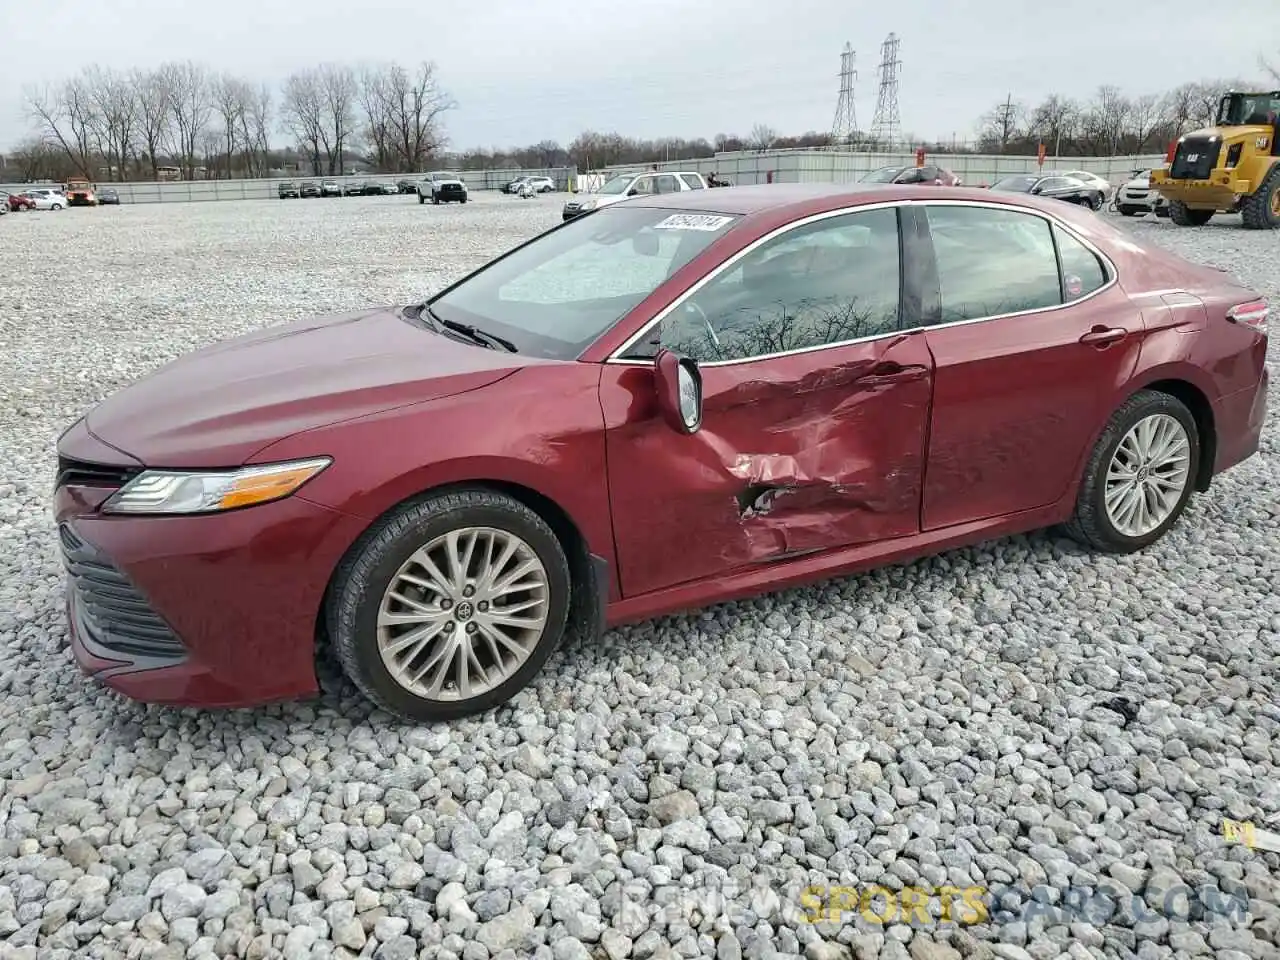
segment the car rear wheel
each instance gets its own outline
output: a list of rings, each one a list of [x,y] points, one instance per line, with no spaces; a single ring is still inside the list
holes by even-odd
[[[1065,526],[1068,534],[1086,546],[1114,553],[1128,553],[1141,549],[1161,538],[1180,517],[1196,485],[1200,452],[1199,435],[1194,417],[1183,403],[1171,395],[1144,389],[1128,399],[1112,416],[1095,447],[1085,470],[1073,519]]]
[[[505,702],[529,683],[559,644],[566,629],[572,580],[564,550],[546,521],[520,502],[496,492],[477,489],[431,495],[392,512],[368,531],[340,568],[327,606],[326,624],[337,656],[348,677],[379,707],[405,719],[428,722],[452,719],[480,712]]]

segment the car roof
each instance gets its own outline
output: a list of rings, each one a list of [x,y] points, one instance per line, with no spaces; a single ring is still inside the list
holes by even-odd
[[[793,206],[797,208],[824,207],[832,209],[863,203],[888,202],[921,198],[920,187],[913,185],[858,183],[847,184],[792,183],[736,186],[712,191],[684,191],[626,200],[629,205],[714,212],[738,215],[749,215]],[[952,199],[982,200],[990,197],[990,190],[965,187],[945,187],[946,194],[930,192],[930,196],[945,196]]]

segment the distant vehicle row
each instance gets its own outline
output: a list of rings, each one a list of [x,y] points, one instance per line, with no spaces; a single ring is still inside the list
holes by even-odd
[[[401,192],[396,185],[381,181],[355,181],[342,184],[335,180],[324,180],[319,182],[307,181],[300,184],[291,181],[283,182],[278,185],[278,195],[280,199],[332,196],[373,195],[395,194]]]
[[[14,193],[0,190],[0,214],[36,210],[48,210],[59,211],[70,206],[85,205],[119,205],[120,201],[117,191],[112,188],[105,188],[99,191],[89,193],[90,201],[85,200],[86,193],[82,190],[69,192],[63,187],[34,187],[19,193]]]

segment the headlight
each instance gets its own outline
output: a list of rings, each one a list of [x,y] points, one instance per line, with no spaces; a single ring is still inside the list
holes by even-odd
[[[138,514],[194,514],[216,512],[265,503],[289,496],[332,463],[331,457],[318,458],[219,471],[146,470],[109,498],[103,506],[104,512]]]
[[[594,209],[597,205],[597,200],[585,200],[580,204],[580,209],[585,211]]]

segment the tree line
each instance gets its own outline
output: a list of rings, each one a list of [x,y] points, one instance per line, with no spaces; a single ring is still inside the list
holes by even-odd
[[[440,85],[435,65],[424,61],[411,70],[397,63],[354,66],[330,63],[295,72],[276,90],[189,61],[166,63],[153,70],[118,71],[91,65],[66,81],[24,91],[33,135],[8,156],[25,179],[63,179],[70,174],[101,180],[159,179],[162,167],[175,167],[183,178],[264,177],[277,170],[294,170],[316,176],[344,174],[356,161],[383,173],[416,173],[445,162],[466,169],[541,169],[572,165],[583,171],[618,164],[641,164],[709,158],[718,152],[822,147],[872,151],[925,149],[931,153],[993,153],[1034,155],[1041,144],[1053,156],[1107,156],[1163,152],[1169,141],[1190,129],[1211,124],[1224,91],[1258,86],[1258,82],[1213,80],[1184,83],[1168,91],[1132,95],[1106,84],[1083,102],[1054,93],[1033,104],[1009,94],[977,120],[977,139],[927,141],[909,132],[890,145],[860,132],[837,145],[826,131],[787,136],[759,123],[746,135],[719,134],[712,138],[634,138],[617,132],[585,131],[566,145],[550,139],[522,147],[473,148],[446,155],[445,117],[458,105]],[[1260,62],[1267,82],[1280,86],[1280,63]],[[276,147],[282,133],[288,146]]]
[[[289,75],[278,91],[191,61],[166,63],[153,70],[118,71],[94,65],[63,82],[25,89],[24,100],[34,134],[9,154],[8,161],[30,179],[77,175],[100,180],[160,179],[162,168],[174,167],[182,178],[264,177],[285,165],[319,174],[340,175],[352,160],[363,159],[385,172],[418,172],[445,144],[442,119],[456,104],[439,85],[434,64],[425,61],[412,70],[396,63],[359,66],[324,64]],[[292,144],[283,150],[273,146],[283,132]]]

